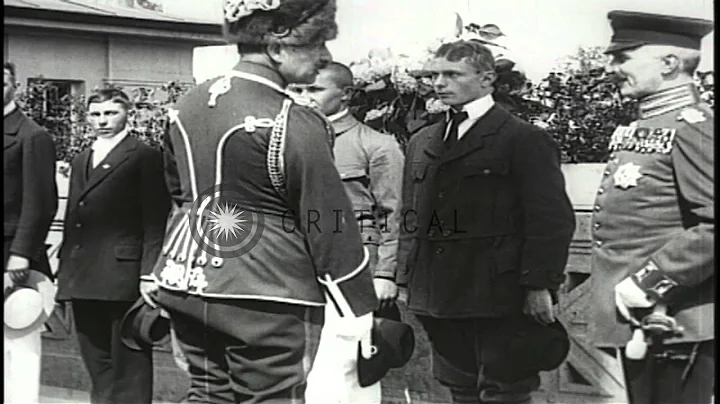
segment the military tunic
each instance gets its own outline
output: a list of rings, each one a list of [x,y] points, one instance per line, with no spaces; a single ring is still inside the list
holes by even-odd
[[[259,300],[320,307],[325,304],[325,291],[356,316],[371,312],[377,304],[370,273],[366,271],[367,261],[350,203],[332,159],[333,132],[327,121],[317,113],[294,102],[284,90],[285,83],[277,72],[262,66],[244,62],[226,75],[202,84],[181,99],[170,113],[171,120],[167,146],[166,177],[177,208],[170,218],[162,254],[152,275],[163,289],[207,298]],[[197,234],[195,226],[212,239],[213,222],[205,219],[201,211],[212,207],[204,202],[218,196],[218,189],[225,194],[217,205],[230,207],[239,221],[246,214],[244,230],[226,231],[224,237],[237,237],[237,244],[247,244],[248,250],[227,255]],[[224,241],[222,231],[216,242]]]
[[[666,342],[701,341],[714,339],[714,202],[713,195],[714,177],[713,158],[714,154],[713,111],[702,103],[694,86],[684,85],[655,94],[640,100],[640,119],[627,127],[619,127],[612,136],[610,147],[611,155],[597,194],[592,221],[592,271],[591,282],[592,337],[598,346],[614,347],[623,346],[631,339],[631,326],[615,311],[614,286],[640,270],[647,282],[645,292],[668,306],[668,312],[685,329],[684,336]]]

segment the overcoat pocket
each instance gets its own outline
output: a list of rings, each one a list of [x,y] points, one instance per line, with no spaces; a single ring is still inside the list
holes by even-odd
[[[118,246],[115,246],[115,256],[117,260],[122,260],[136,261],[142,259],[142,250],[141,246],[137,245],[122,245]]]

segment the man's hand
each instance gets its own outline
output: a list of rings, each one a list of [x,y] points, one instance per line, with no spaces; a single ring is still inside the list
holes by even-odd
[[[541,324],[548,325],[555,322],[555,315],[550,292],[546,289],[540,290],[528,290],[523,311],[526,314]]]
[[[24,257],[13,254],[12,253],[9,257],[6,268],[10,278],[14,284],[23,284],[28,281],[29,275],[29,259]]]
[[[154,301],[153,296],[158,290],[160,288],[154,280],[141,280],[139,287],[140,294],[147,304],[156,309],[157,305]]]
[[[395,301],[398,295],[398,290],[397,286],[394,281],[388,279],[380,278],[374,278],[374,287],[377,297],[379,301],[379,309],[387,308],[392,305]]]

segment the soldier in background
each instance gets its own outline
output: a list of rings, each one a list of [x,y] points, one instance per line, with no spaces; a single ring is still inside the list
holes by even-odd
[[[294,103],[284,88],[290,83],[312,83],[318,72],[332,59],[324,43],[337,35],[335,0],[286,0],[279,2],[224,2],[225,37],[237,46],[241,61],[228,73],[198,86],[179,100],[170,113],[171,122],[166,137],[166,179],[177,208],[169,220],[163,252],[153,274],[158,286],[156,301],[170,314],[178,343],[187,360],[191,377],[188,402],[220,403],[303,402],[307,377],[317,351],[326,301],[331,301],[335,310],[327,311],[339,333],[357,346],[359,340],[367,357],[373,312],[378,303],[367,266],[368,252],[364,249],[349,200],[332,159],[333,130],[322,116],[309,108]]]
[[[393,136],[380,133],[356,120],[351,114],[348,107],[353,81],[353,75],[349,68],[342,64],[334,62],[320,72],[313,84],[302,88],[301,96],[314,101],[332,124],[335,132],[334,156],[337,167],[353,206],[356,219],[362,235],[364,245],[369,250],[369,266],[380,305],[375,312],[376,316],[400,320],[400,314],[395,302],[398,291],[395,281],[397,242],[400,221],[398,206],[402,184],[402,176],[404,157],[399,145]],[[357,367],[357,345],[324,332],[314,370],[311,374],[307,398],[317,397],[327,403],[334,402],[381,403],[381,382],[363,388],[358,384]],[[329,305],[325,310],[334,310]],[[338,362],[345,366],[337,367]]]
[[[655,308],[664,308],[684,330],[681,337],[669,335],[663,347],[664,360],[656,360],[655,355],[646,355],[641,361],[622,356],[630,403],[710,403],[714,383],[714,305],[715,298],[714,237],[714,136],[713,111],[700,100],[692,78],[699,63],[701,39],[713,29],[712,21],[614,10],[608,14],[614,33],[606,53],[612,57],[608,67],[623,95],[638,100],[640,119],[627,127],[619,127],[611,138],[610,159],[598,192],[593,220],[592,283],[593,336],[597,347],[620,348],[628,343],[635,327]]]

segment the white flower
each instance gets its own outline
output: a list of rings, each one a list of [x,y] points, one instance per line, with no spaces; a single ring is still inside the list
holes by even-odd
[[[407,70],[396,69],[391,76],[391,81],[395,86],[401,94],[405,94],[414,92],[417,88],[417,80],[408,74]]]
[[[441,113],[446,111],[451,108],[438,99],[432,98],[426,101],[425,109],[426,109],[428,113],[432,114]]]
[[[377,119],[385,115],[389,112],[389,108],[390,107],[386,106],[380,109],[374,109],[367,112],[364,119],[365,122]]]
[[[547,129],[551,126],[549,124],[545,122],[538,118],[536,118],[531,121],[531,123],[534,125],[539,127],[543,129]]]

